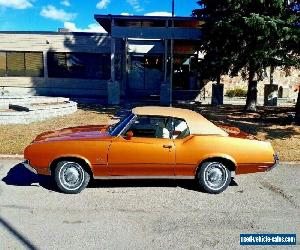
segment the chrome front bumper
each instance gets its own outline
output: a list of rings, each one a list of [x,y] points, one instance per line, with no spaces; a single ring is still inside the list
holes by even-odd
[[[22,163],[24,166],[26,168],[33,173],[37,174],[36,168],[35,170],[31,165],[30,167],[30,162],[27,160],[26,160],[23,162]]]

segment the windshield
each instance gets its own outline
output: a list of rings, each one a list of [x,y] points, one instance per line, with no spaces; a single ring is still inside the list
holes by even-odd
[[[108,131],[110,135],[115,136],[119,135],[119,134],[128,123],[134,116],[134,115],[135,114],[131,113],[121,119],[119,122],[111,126]]]

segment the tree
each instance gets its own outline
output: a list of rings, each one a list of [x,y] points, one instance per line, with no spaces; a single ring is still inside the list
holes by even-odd
[[[296,65],[299,58],[294,52],[294,47],[289,45],[293,43],[296,28],[295,24],[299,18],[291,9],[284,0],[202,0],[198,2],[201,8],[192,13],[204,21],[203,28],[203,36],[201,42],[201,47],[205,54],[203,63],[207,65],[213,64],[219,66],[218,73],[228,73],[233,76],[242,71],[242,76],[248,80],[248,90],[245,111],[256,111],[257,97],[257,83],[261,78],[265,68],[269,66],[289,66]]]
[[[300,85],[299,83],[298,96],[296,106],[295,122],[297,125],[300,125]]]
[[[299,43],[300,37],[300,0],[293,0],[290,6],[293,12],[299,16],[298,20],[296,22],[294,35],[292,38],[287,41],[288,43],[287,47],[288,46],[292,46],[294,48],[293,50],[300,55],[300,41]],[[298,96],[295,109],[295,123],[298,125],[300,125],[300,81],[298,84]]]

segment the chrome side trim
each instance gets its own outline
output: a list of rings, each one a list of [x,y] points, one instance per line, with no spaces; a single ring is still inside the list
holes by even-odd
[[[123,179],[195,179],[195,176],[94,176],[94,179],[106,180]]]

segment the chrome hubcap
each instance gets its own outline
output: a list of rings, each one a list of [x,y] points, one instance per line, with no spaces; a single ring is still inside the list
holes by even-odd
[[[61,168],[60,169],[59,174],[59,178],[61,183],[63,187],[69,190],[75,190],[79,188],[82,184],[84,180],[84,173],[82,168],[78,163],[72,162],[65,162]]]
[[[208,186],[212,189],[216,190],[220,189],[225,185],[228,178],[228,175],[227,170],[223,164],[219,163],[211,163],[207,168],[205,172],[205,181]]]
[[[74,168],[69,168],[65,170],[64,175],[65,180],[69,183],[74,185],[78,180],[79,178],[79,172]]]

